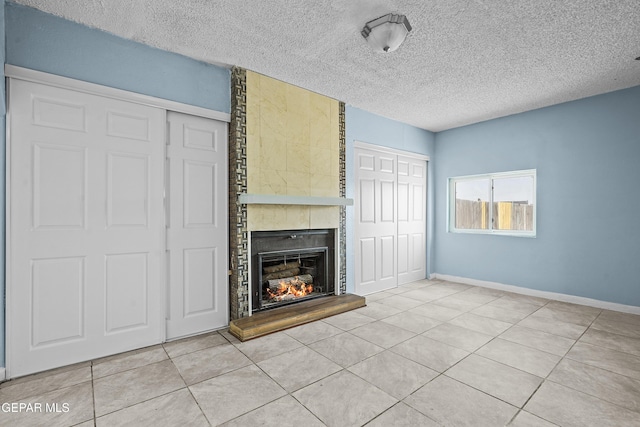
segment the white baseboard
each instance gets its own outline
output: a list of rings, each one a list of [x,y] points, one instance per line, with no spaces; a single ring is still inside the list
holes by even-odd
[[[609,302],[583,297],[553,292],[543,291],[528,288],[469,278],[434,273],[430,275],[430,278],[488,288],[510,292],[531,296],[560,301],[627,313],[640,315],[640,307]]]
[[[1,369],[0,367],[0,382],[4,381],[6,378],[6,368],[2,367]]]

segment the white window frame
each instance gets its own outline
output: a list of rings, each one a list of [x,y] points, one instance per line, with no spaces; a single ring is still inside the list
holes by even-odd
[[[452,177],[448,178],[447,197],[447,231],[453,233],[481,234],[485,234],[526,237],[536,237],[537,229],[536,219],[537,217],[537,205],[536,201],[537,189],[537,169],[523,170],[495,173]],[[455,185],[459,182],[478,180],[484,179],[489,181],[490,188],[489,191],[489,206],[493,205],[493,180],[501,178],[513,178],[516,177],[533,177],[533,193],[532,197],[533,211],[533,227],[531,231],[519,230],[501,230],[493,229],[493,209],[489,208],[489,215],[488,222],[490,226],[488,229],[471,229],[457,228],[455,218]]]

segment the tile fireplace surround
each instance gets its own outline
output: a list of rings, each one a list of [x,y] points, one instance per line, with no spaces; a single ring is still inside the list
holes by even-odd
[[[250,315],[250,237],[252,231],[335,229],[337,233],[337,290],[342,293],[346,292],[345,195],[345,149],[344,104],[340,102],[288,84],[237,67],[232,70],[232,101],[229,152],[229,223],[230,241],[230,316],[232,320]]]

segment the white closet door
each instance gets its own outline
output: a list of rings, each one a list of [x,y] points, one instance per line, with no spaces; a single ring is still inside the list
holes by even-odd
[[[163,278],[162,258],[164,241],[163,195],[165,110],[18,80],[11,80],[9,114],[10,141],[9,150],[9,239],[7,299],[7,370],[10,378],[158,343],[164,339]]]
[[[425,198],[426,192],[426,161],[404,156],[398,156],[397,164],[398,174],[398,234],[397,238],[398,244],[398,285],[426,278],[426,202]]]
[[[355,151],[356,172],[355,207],[356,245],[355,249],[356,263],[355,280],[356,294],[364,295],[390,288],[397,287],[396,246],[397,221],[396,216],[396,155],[358,148]]]
[[[169,313],[167,325],[167,338],[174,338],[222,327],[228,325],[228,309],[227,262],[228,258],[227,193],[227,123],[177,113],[169,112],[168,169],[168,197],[169,201],[168,242],[167,246],[169,262]]]

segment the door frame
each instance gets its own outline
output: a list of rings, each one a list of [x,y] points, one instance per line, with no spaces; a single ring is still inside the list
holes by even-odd
[[[361,149],[399,156],[409,157],[418,160],[425,161],[427,169],[424,199],[426,204],[425,209],[425,241],[426,251],[428,251],[429,245],[428,246],[429,212],[428,200],[429,192],[429,179],[428,174],[429,168],[430,156],[418,153],[373,144],[361,141],[354,140],[354,157],[356,149]],[[359,236],[357,228],[355,226],[355,216],[353,222],[354,229],[352,243],[355,255],[357,238]],[[357,202],[355,199],[357,180],[357,170],[354,163],[353,168],[354,185],[353,189],[354,193],[354,207]],[[425,262],[425,273],[428,277],[428,269],[429,265],[428,260],[429,256],[426,252]],[[359,266],[357,258],[359,257],[354,256],[354,272]],[[397,218],[397,203],[394,207],[396,220]],[[357,291],[357,283],[354,282],[354,291]],[[355,162],[355,156],[353,161]]]
[[[153,107],[165,110],[164,143],[163,151],[166,163],[167,156],[166,143],[167,134],[166,113],[172,111],[223,122],[230,123],[231,115],[227,113],[119,89],[7,64],[5,64],[5,83],[8,88],[12,80],[20,80],[131,103]],[[11,160],[12,144],[10,123],[12,113],[10,96],[7,89],[7,105],[5,133],[6,140],[5,149],[5,254],[5,323],[4,344],[6,358],[4,368],[0,367],[0,381],[11,377],[11,360],[7,346],[11,344],[11,330],[9,326],[13,322],[12,291],[13,285],[9,282],[12,275],[12,255],[11,250],[13,237],[11,227],[11,172],[12,165]],[[166,317],[168,288],[167,265],[166,255],[161,260],[162,275],[161,282],[161,305],[164,309],[161,321],[161,333],[163,343],[166,339]],[[166,197],[167,171],[165,167],[162,186],[164,190],[164,208],[163,244],[162,251],[166,253],[167,244],[166,240],[167,226]],[[228,259],[224,261],[228,270]]]

